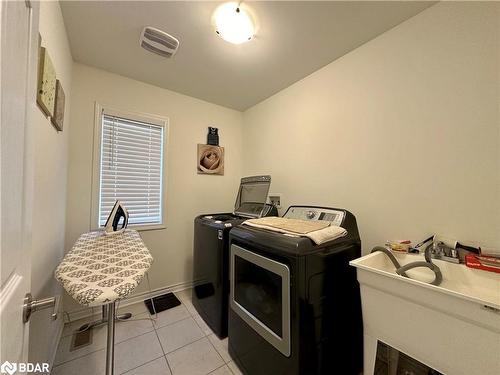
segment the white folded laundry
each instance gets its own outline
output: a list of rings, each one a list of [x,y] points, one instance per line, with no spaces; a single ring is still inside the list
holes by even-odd
[[[331,225],[315,230],[309,231],[311,228],[310,222],[304,222],[303,220],[279,218],[274,218],[275,220],[271,221],[267,218],[263,218],[259,219],[251,219],[242,223],[245,225],[277,232],[295,237],[306,237],[311,239],[314,243],[318,245],[323,243],[329,241],[343,237],[347,234],[347,229],[337,226]],[[294,228],[294,230],[284,229],[286,228]],[[302,226],[304,230],[300,230]]]

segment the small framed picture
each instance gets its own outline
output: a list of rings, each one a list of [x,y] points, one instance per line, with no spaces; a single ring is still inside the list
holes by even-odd
[[[224,175],[224,147],[216,146],[212,145],[198,144],[197,173],[201,174]]]
[[[38,80],[37,89],[37,103],[44,113],[48,116],[54,116],[56,83],[56,73],[49,55],[47,51],[44,47],[40,47],[39,52]]]
[[[51,121],[54,127],[59,131],[63,130],[64,117],[65,103],[65,94],[61,84],[59,80],[57,80],[56,83],[55,106],[54,111],[54,115],[51,117]]]

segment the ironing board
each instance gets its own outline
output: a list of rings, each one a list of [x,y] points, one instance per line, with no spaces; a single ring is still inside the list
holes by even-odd
[[[103,306],[102,320],[83,325],[80,329],[89,329],[98,325],[107,324],[108,329],[106,367],[106,375],[113,375],[114,351],[114,333],[116,316],[115,303],[129,295],[141,281],[153,262],[152,256],[136,230],[126,229],[124,232],[106,236],[103,231],[97,231],[86,233],[80,236],[72,248],[66,255],[55,271],[55,277],[63,286],[67,293],[80,304],[86,306]],[[132,314],[125,314],[119,319],[130,318]]]

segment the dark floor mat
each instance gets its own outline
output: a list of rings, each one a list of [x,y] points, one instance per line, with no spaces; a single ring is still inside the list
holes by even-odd
[[[152,315],[166,310],[180,305],[181,303],[179,299],[172,293],[168,293],[163,295],[155,297],[152,299],[148,299],[144,301],[144,302],[150,313]],[[154,309],[152,308],[154,303]]]

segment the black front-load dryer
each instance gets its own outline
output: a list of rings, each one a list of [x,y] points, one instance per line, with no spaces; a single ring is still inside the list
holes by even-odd
[[[350,212],[340,209],[303,206],[291,206],[283,217],[307,220],[325,220],[347,229],[348,235],[316,246],[309,238],[291,236],[243,225],[233,228],[230,233],[230,299],[229,322],[229,353],[245,375],[270,375],[319,374],[358,375],[362,370],[362,324],[360,294],[355,269],[349,266],[349,261],[359,257],[361,251],[360,240],[355,218]]]
[[[242,178],[237,196],[234,213],[228,213],[208,214],[197,216],[194,221],[193,260],[193,274],[195,282],[192,297],[193,304],[199,314],[216,335],[222,338],[227,337],[228,327],[229,279],[229,230],[249,218],[257,218],[263,216],[278,216],[276,207],[266,204],[268,192],[271,180],[271,176],[254,176]]]

